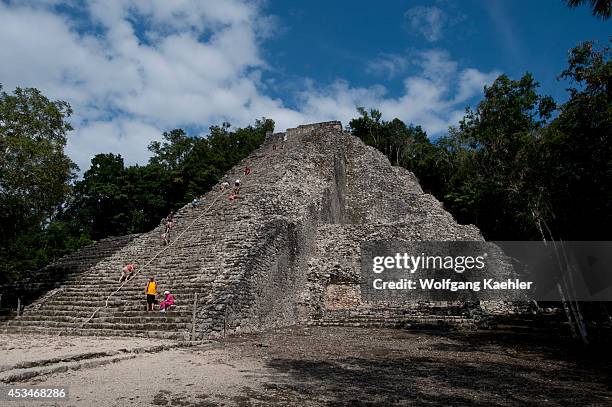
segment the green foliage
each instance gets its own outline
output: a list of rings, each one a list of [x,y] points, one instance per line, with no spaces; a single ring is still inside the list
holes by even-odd
[[[21,230],[36,227],[55,213],[69,192],[69,183],[74,175],[75,166],[63,152],[66,141],[66,133],[72,129],[66,120],[72,112],[69,105],[60,101],[51,102],[37,90],[17,88],[12,96],[4,92],[0,92],[0,239],[14,239]]]
[[[190,137],[181,129],[175,129],[171,131],[163,133],[164,142],[162,143],[155,141],[150,144],[148,148],[154,155],[150,160],[150,164],[159,165],[168,171],[179,171],[182,164],[192,151],[197,139]]]
[[[490,87],[485,87],[485,98],[478,105],[475,111],[468,109],[458,128],[450,132],[448,136],[441,140],[440,144],[458,146],[450,153],[458,171],[450,175],[442,196],[449,208],[461,222],[478,224],[489,238],[500,239],[519,239],[535,235],[535,224],[528,221],[531,211],[533,189],[537,190],[537,178],[531,165],[534,158],[532,153],[537,144],[546,121],[551,115],[555,106],[551,98],[537,94],[538,85],[530,74],[526,74],[516,82],[501,74]]]
[[[84,173],[83,179],[75,184],[72,199],[65,211],[63,218],[78,219],[78,224],[81,228],[80,232],[96,240],[100,238],[120,233],[128,228],[130,196],[126,187],[127,173],[121,156],[112,154],[98,154],[91,161],[91,168]]]
[[[609,19],[612,14],[612,0],[565,0],[569,7],[575,8],[582,5],[589,4],[592,10],[593,15],[602,19]]]
[[[551,229],[562,235],[569,235],[578,240],[609,240],[612,221],[612,52],[609,46],[599,50],[595,50],[592,43],[588,42],[579,45],[570,52],[568,67],[560,76],[571,81],[570,98],[561,108],[559,116],[553,121],[541,143],[541,154],[544,168],[541,173],[542,180],[548,185],[547,196],[551,207],[555,208]]]
[[[73,112],[67,103],[60,101],[50,101],[36,89],[29,88],[25,89],[17,88],[12,95],[2,91],[0,85],[0,281],[3,276],[16,274],[23,268],[26,260],[21,253],[31,250],[31,245],[35,243],[29,237],[40,232],[58,211],[69,193],[76,166],[64,153],[67,132],[73,129],[66,120]]]

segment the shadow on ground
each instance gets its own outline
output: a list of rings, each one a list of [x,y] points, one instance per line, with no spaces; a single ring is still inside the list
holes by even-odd
[[[314,352],[305,352],[299,357],[277,355],[267,362],[267,366],[277,372],[281,379],[266,383],[266,397],[273,403],[273,395],[307,404],[366,406],[371,405],[415,405],[419,406],[448,405],[504,406],[545,404],[550,405],[612,405],[611,374],[609,360],[595,359],[590,355],[578,351],[566,343],[538,342],[538,337],[479,334],[427,333],[409,334],[384,332],[385,339],[381,345],[375,333],[370,339],[371,348],[354,345],[366,339],[366,331],[358,332],[334,344],[321,342],[319,348],[322,352],[319,356]],[[262,395],[252,394],[252,401],[263,401]],[[345,347],[339,353],[330,352],[334,346]]]

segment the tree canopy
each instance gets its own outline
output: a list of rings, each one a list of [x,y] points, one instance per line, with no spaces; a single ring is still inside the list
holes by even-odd
[[[602,19],[609,19],[612,14],[612,0],[566,0],[568,6],[573,8],[584,5],[588,4],[591,8],[593,15]]]
[[[34,233],[50,221],[61,208],[70,191],[70,183],[75,174],[76,166],[65,154],[66,135],[72,128],[67,120],[72,111],[69,105],[62,101],[50,101],[36,89],[28,88],[17,88],[12,95],[4,92],[0,85],[0,258],[5,259],[20,255],[19,249],[24,238]],[[13,262],[1,261],[0,266],[0,275],[12,275],[18,272]]]

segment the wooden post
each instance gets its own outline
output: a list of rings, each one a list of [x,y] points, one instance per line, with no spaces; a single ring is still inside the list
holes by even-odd
[[[17,317],[21,316],[20,315],[21,302],[20,297],[18,297],[17,306]]]
[[[194,341],[195,339],[195,327],[197,303],[198,296],[197,291],[194,296],[193,310],[192,321],[192,325],[191,340]]]

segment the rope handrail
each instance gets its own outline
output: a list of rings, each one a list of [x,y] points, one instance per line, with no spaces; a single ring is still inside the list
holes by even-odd
[[[210,211],[210,210],[220,197],[224,196],[226,191],[221,191],[215,198],[208,206],[203,213],[198,216],[175,238],[171,243],[167,245],[150,259],[140,268],[134,273],[130,279],[131,280],[140,272],[146,268],[150,264],[160,255],[168,249],[181,238],[183,234],[189,230],[200,218]],[[95,317],[96,314],[103,308],[108,308],[108,303],[111,297],[120,291],[123,287],[129,280],[126,279],[113,293],[109,294],[106,299],[104,307],[101,306],[96,308],[92,315],[78,327],[81,328]],[[250,173],[254,172],[255,167],[252,167]]]
[[[177,242],[182,236],[185,233],[204,215],[209,212],[209,211],[219,198],[225,194],[221,191],[216,197],[209,205],[204,212],[203,212],[198,216],[177,236],[171,243],[167,245],[154,256],[146,263],[134,273],[130,280],[134,278],[137,274],[143,270],[159,256]],[[106,299],[105,308],[108,307],[108,303],[109,299],[121,289],[128,281],[127,278],[119,287],[116,291],[110,294]]]
[[[108,303],[111,297],[120,291],[128,281],[133,279],[136,275],[145,269],[149,265],[158,257],[172,246],[181,238],[183,234],[187,232],[200,218],[209,212],[212,207],[217,201],[221,197],[225,194],[224,191],[217,195],[213,201],[209,204],[205,211],[200,214],[169,244],[159,251],[140,268],[135,272],[129,280],[127,279],[113,292],[106,297],[105,305],[97,308],[88,319],[81,324],[80,327],[81,328],[86,324],[93,319],[99,310],[103,308],[108,308]]]

